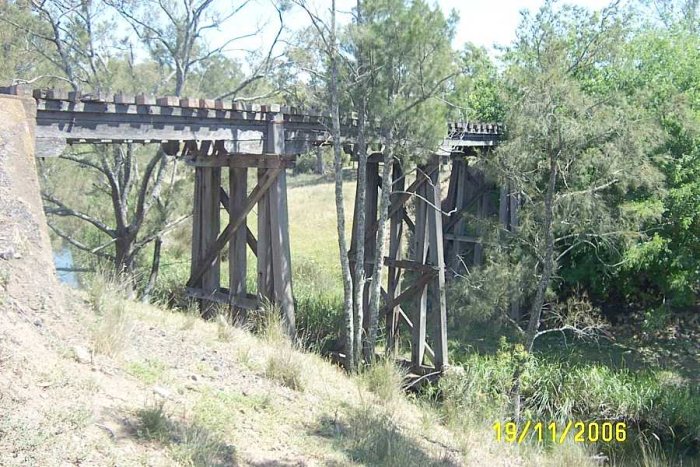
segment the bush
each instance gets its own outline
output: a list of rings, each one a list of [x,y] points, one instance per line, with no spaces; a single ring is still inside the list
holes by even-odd
[[[530,357],[524,363],[524,370],[521,377],[522,419],[545,420],[565,424],[571,420],[591,421],[600,420],[623,421],[628,424],[630,440],[658,439],[662,449],[681,455],[696,453],[700,444],[700,390],[696,387],[680,385],[663,377],[663,373],[646,372],[634,373],[628,370],[614,370],[599,364],[574,365],[564,361],[552,361]],[[504,348],[494,356],[472,355],[450,371],[440,380],[439,389],[442,399],[441,412],[449,423],[471,422],[486,419],[512,419],[510,400],[513,379],[518,353]],[[607,445],[611,449],[625,449],[625,446]],[[470,420],[465,420],[465,414],[469,414]]]
[[[175,461],[181,465],[200,466],[227,465],[235,465],[235,452],[234,448],[226,444],[219,435],[198,424],[177,421],[173,419],[165,412],[163,403],[158,403],[152,407],[144,408],[137,413],[138,422],[137,435],[144,439],[159,442],[169,447]]]

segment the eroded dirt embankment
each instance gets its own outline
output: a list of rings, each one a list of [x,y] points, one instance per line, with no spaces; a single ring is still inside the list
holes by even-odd
[[[36,111],[33,99],[2,95],[0,99],[0,293],[3,297],[0,306],[6,307],[8,303],[33,309],[44,307],[60,308],[61,294],[56,281],[48,232],[43,210],[34,154],[34,123]]]

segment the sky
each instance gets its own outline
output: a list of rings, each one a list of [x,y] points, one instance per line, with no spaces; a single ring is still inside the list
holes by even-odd
[[[456,48],[461,48],[467,41],[482,46],[493,53],[495,45],[506,45],[515,39],[515,32],[520,20],[520,11],[527,9],[537,11],[545,0],[427,0],[438,5],[447,15],[453,8],[459,15],[460,19],[453,45]],[[253,0],[255,3],[235,18],[236,32],[252,28],[260,24],[268,24],[262,36],[237,45],[248,49],[266,46],[264,41],[274,35],[276,23],[274,19],[275,10],[271,7],[270,0]],[[285,17],[286,26],[292,30],[300,29],[310,24],[307,14],[298,7],[294,7]],[[611,0],[562,0],[562,4],[568,3],[600,10],[609,4]],[[339,22],[346,22],[350,20],[350,11],[356,0],[337,0],[337,8],[339,12]],[[214,32],[211,38],[212,45],[224,39],[233,32],[230,24],[220,31]],[[309,0],[320,14],[328,11],[330,0]]]
[[[437,4],[446,12],[455,9],[459,14],[460,20],[454,45],[459,48],[466,42],[471,42],[477,45],[483,46],[490,50],[494,44],[507,45],[515,38],[515,32],[520,20],[520,11],[527,9],[534,11],[538,10],[545,0],[437,0]],[[609,4],[610,0],[581,0],[563,2],[587,7],[593,9],[601,9]]]

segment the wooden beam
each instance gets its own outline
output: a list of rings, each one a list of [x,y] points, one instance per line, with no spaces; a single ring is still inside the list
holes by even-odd
[[[269,193],[265,192],[261,197],[258,203],[257,214],[257,237],[258,241],[257,246],[257,292],[259,296],[272,300],[274,297],[271,242],[270,223],[269,219],[270,215],[270,206]],[[266,169],[258,169],[258,179],[260,183],[266,173]]]
[[[415,225],[408,215],[405,209],[404,209],[402,213],[402,218],[403,220],[406,224],[408,228],[411,232],[415,232]]]
[[[412,287],[414,288],[413,292],[419,292],[418,302],[415,311],[414,326],[412,330],[412,354],[411,358],[414,365],[422,365],[425,351],[426,335],[427,295],[427,290],[426,286],[429,281],[429,274],[424,274]],[[428,246],[426,235],[427,231],[426,204],[424,200],[426,192],[426,183],[421,183],[416,192],[419,196],[416,201],[416,228],[414,236],[414,261],[424,264],[427,258]],[[419,173],[418,177],[423,178],[427,178],[424,174]],[[401,293],[403,295],[412,288],[410,288]]]
[[[482,239],[472,236],[461,235],[457,235],[449,233],[444,234],[445,239],[457,242],[468,243],[482,243]]]
[[[244,213],[247,190],[247,168],[229,168],[229,190],[231,196],[227,203],[230,221],[242,216],[243,220],[241,225],[246,229],[238,228],[231,237],[229,251],[229,286],[230,292],[233,297],[244,295],[246,291],[247,257],[246,245],[247,221],[247,213]]]
[[[261,178],[256,186],[247,198],[242,212],[233,221],[228,224],[224,230],[219,236],[213,246],[204,257],[197,269],[191,276],[187,284],[191,288],[202,276],[211,263],[215,260],[221,250],[230,239],[235,232],[244,222],[246,217],[255,205],[266,192],[278,175],[281,169],[266,169],[265,173]]]
[[[404,311],[400,305],[396,305],[397,315],[409,328],[411,331],[413,328],[413,323]],[[433,349],[426,342],[425,349],[426,354],[433,362],[435,355]],[[383,287],[381,288],[382,298],[386,304],[389,300],[389,297],[386,291]],[[387,315],[391,313],[391,310],[387,310],[386,306],[381,309],[386,311]]]
[[[214,168],[197,168],[195,172],[195,183],[193,213],[193,220],[191,272],[196,271],[209,248],[215,243],[219,228],[219,203],[218,192],[220,185],[220,169]],[[196,286],[211,292],[218,290],[220,283],[220,275],[218,257],[214,257],[208,262],[208,266],[202,273],[190,286]],[[203,316],[208,317],[212,315],[214,310],[211,304],[202,304],[201,311]]]
[[[388,217],[390,218],[400,210],[403,209],[406,203],[410,198],[412,194],[416,193],[417,189],[423,185],[428,179],[422,174],[418,174],[413,183],[402,193],[397,194],[395,201],[390,204]],[[375,220],[368,229],[368,236],[376,233],[378,229],[378,222]]]
[[[187,165],[198,167],[219,167],[242,168],[293,168],[295,165],[296,156],[292,155],[256,154],[232,154],[225,152],[220,152],[210,156],[199,156],[184,159]]]
[[[385,260],[388,267],[388,276],[387,281],[388,287],[388,295],[393,299],[400,293],[401,279],[401,270],[396,262],[400,261],[403,230],[402,214],[405,210],[402,209],[396,212],[390,219],[390,226],[389,255]],[[387,350],[391,351],[395,351],[397,324],[396,316],[397,312],[396,307],[386,313]],[[394,163],[392,171],[392,188],[398,191],[403,191],[405,180],[402,167],[400,163]],[[390,196],[390,201],[399,195],[392,193]]]
[[[384,313],[387,310],[392,308],[398,304],[400,304],[416,295],[418,293],[422,293],[426,286],[437,272],[438,271],[430,271],[422,274],[412,285],[405,289],[397,296],[383,307]]]
[[[257,240],[247,224],[246,227],[246,241],[251,250],[253,254],[257,256]],[[220,196],[222,205],[230,216],[229,205],[229,197],[223,187],[221,187]]]
[[[260,308],[260,304],[257,300],[248,295],[241,297],[230,297],[230,293],[229,289],[221,288],[217,291],[213,292],[208,292],[200,288],[185,287],[185,293],[190,297],[213,302],[225,305],[232,305],[238,308],[249,310],[256,310]]]
[[[295,315],[292,288],[291,258],[286,195],[286,173],[281,172],[272,186],[269,193],[270,199],[270,231],[272,258],[273,280],[275,303],[281,308],[283,320],[290,335],[294,336],[296,332]]]
[[[414,260],[408,260],[394,259],[387,256],[385,259],[385,264],[392,267],[402,269],[406,269],[425,273],[426,272],[437,271],[438,267],[428,264],[420,263]]]
[[[432,176],[432,186],[426,186],[428,229],[430,263],[438,269],[431,280],[432,284],[428,287],[431,301],[432,329],[437,334],[433,336],[435,344],[435,364],[437,369],[441,370],[448,362],[447,325],[447,307],[445,287],[445,272],[442,225],[442,213],[432,206],[439,206],[440,200],[440,190],[439,173],[435,172]]]

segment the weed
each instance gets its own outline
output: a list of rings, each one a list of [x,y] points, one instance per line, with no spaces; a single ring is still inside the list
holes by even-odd
[[[170,430],[169,422],[164,410],[164,402],[159,402],[152,407],[141,409],[137,414],[139,425],[137,429],[137,435],[143,439],[160,441],[163,442],[167,440]]]
[[[132,329],[132,325],[126,311],[126,304],[122,301],[116,301],[105,307],[100,320],[93,331],[92,336],[95,351],[112,357],[116,356],[123,350],[127,343]]]
[[[164,363],[156,359],[147,359],[142,362],[133,362],[129,363],[127,370],[130,374],[146,384],[150,385],[159,382],[162,378],[164,373],[167,368]]]
[[[251,328],[254,332],[262,337],[267,343],[275,345],[290,345],[289,335],[281,319],[281,311],[278,305],[265,300],[259,310],[249,313]]]
[[[218,313],[216,318],[217,332],[217,337],[219,341],[224,342],[228,342],[232,340],[233,334],[233,326],[229,322],[227,317],[225,313]]]
[[[423,451],[412,437],[406,435],[397,425],[391,414],[372,405],[364,404],[351,410],[347,422],[347,428],[339,432],[340,441],[344,446],[353,460],[362,464],[368,465],[394,467],[413,466],[447,465],[436,455]]]
[[[200,314],[196,302],[192,301],[189,302],[187,307],[182,313],[183,317],[183,321],[180,330],[189,330],[193,329],[195,325],[200,319]]]
[[[95,351],[113,357],[120,353],[128,341],[132,327],[127,311],[127,301],[125,297],[125,285],[109,274],[96,274],[89,283],[88,292],[91,305],[98,316],[98,322],[92,333],[93,342]]]

